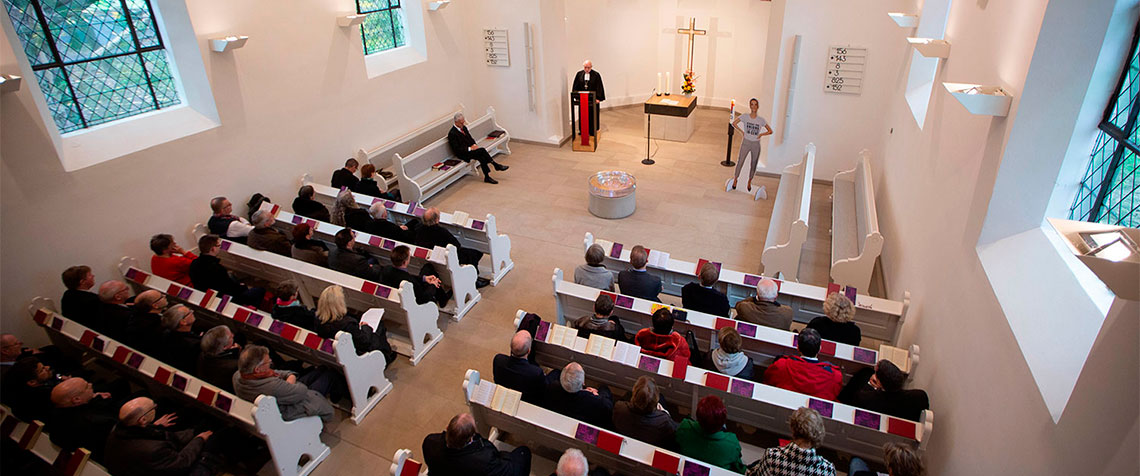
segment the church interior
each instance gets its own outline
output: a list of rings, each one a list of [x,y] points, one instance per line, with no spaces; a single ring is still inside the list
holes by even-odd
[[[254,466],[212,461],[216,474],[424,475],[432,468],[426,440],[471,412],[479,435],[503,451],[529,447],[529,475],[564,474],[559,459],[568,448],[580,448],[595,474],[732,474],[697,451],[642,442],[609,426],[549,411],[497,381],[496,355],[512,353],[517,330],[529,331],[532,356],[563,390],[573,361],[585,368],[585,387],[607,387],[613,402],[630,401],[638,375],[650,375],[674,424],[694,423],[710,394],[723,407],[749,474],[904,474],[884,457],[883,443],[905,445],[929,474],[1136,475],[1140,470],[1140,202],[1137,196],[1140,1],[806,0],[241,0],[5,0],[0,26],[0,289],[5,372],[38,355],[78,362],[89,380],[124,384],[123,396],[149,395],[159,412],[186,414],[176,428],[227,428],[236,452],[257,453]],[[332,401],[333,415],[284,418],[285,399],[246,398],[142,350],[65,313],[66,269],[87,265],[100,301],[107,281],[125,282],[138,309],[146,291],[194,313],[189,325],[199,340],[220,321],[246,347],[267,346],[274,366],[325,372],[349,390]],[[235,223],[280,230],[292,241],[304,223],[334,256],[343,253],[344,209],[381,206],[392,223],[445,229],[458,236],[456,251],[409,240],[412,273],[434,264],[452,302],[418,302],[426,277],[390,284],[303,261],[231,240]],[[826,319],[835,292],[863,333],[850,344],[824,341],[815,351],[848,381],[885,358],[903,368],[906,389],[922,389],[929,399],[921,417],[909,419],[771,385],[768,375],[786,354],[799,355],[814,317]],[[3,402],[4,473],[115,475],[114,445],[81,451],[58,444],[61,376],[42,422],[23,418],[10,399]],[[321,315],[327,294],[341,294],[349,315],[386,327],[395,360],[342,337],[280,323],[273,300],[285,281],[298,283],[298,302]],[[159,233],[204,258],[201,238],[221,234],[214,253],[238,280],[271,293],[248,305],[151,268]],[[591,242],[605,252],[605,275],[622,277],[646,248],[649,276],[661,276],[660,305],[621,286],[600,291],[578,282]],[[798,444],[798,407],[807,407],[827,431],[816,448],[834,472],[769,472],[775,448]],[[741,319],[738,302],[754,299],[762,276],[779,279],[779,301],[795,313],[790,328],[759,329]],[[661,307],[694,359],[618,356],[644,332],[655,332]],[[697,353],[723,344],[726,325],[756,368],[750,380],[697,363]],[[589,316],[603,296],[627,334],[573,338],[570,322]],[[377,170],[381,198],[336,185],[347,159]],[[687,311],[689,282],[728,294],[732,314]],[[386,237],[350,233],[346,240],[378,267],[398,261]],[[770,130],[748,162],[740,151],[756,132],[732,125],[754,101]],[[303,184],[333,213],[327,224],[293,207]],[[580,95],[574,81],[587,60],[604,93]],[[122,402],[113,436],[139,414]],[[455,137],[505,167],[480,171],[480,158]],[[0,389],[9,399],[23,383],[7,378]],[[1124,246],[1123,258],[1100,259],[1111,246]],[[851,457],[866,460],[872,473],[856,473]],[[606,171],[620,171],[621,183],[598,182]],[[700,283],[710,267],[720,274],[715,285]],[[226,196],[236,217],[213,206]],[[578,106],[599,98],[596,115]],[[474,266],[463,252],[482,251]]]

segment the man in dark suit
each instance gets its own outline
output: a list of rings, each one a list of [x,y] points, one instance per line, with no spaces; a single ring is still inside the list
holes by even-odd
[[[407,225],[399,225],[389,220],[389,212],[384,206],[384,202],[377,202],[371,205],[368,212],[372,219],[368,228],[363,230],[374,235],[380,236],[405,243],[412,243],[414,240],[414,233],[408,229]],[[346,223],[349,218],[346,212]]]
[[[464,412],[452,418],[444,432],[427,435],[422,444],[424,462],[428,467],[429,475],[450,475],[463,474],[469,476],[526,476],[530,474],[531,452],[527,446],[519,446],[510,452],[500,451],[488,440],[477,433],[473,416]]]
[[[510,344],[510,355],[498,354],[493,359],[493,376],[496,383],[521,392],[523,401],[534,404],[541,404],[545,385],[545,376],[540,366],[528,359],[531,350],[532,340],[530,333],[524,330],[520,330],[513,337]]]
[[[304,185],[299,190],[298,195],[292,203],[294,213],[301,216],[324,222],[331,222],[329,210],[322,204],[314,200],[315,190],[313,186],[309,185]]]
[[[713,288],[719,278],[719,271],[715,264],[705,263],[699,272],[699,283],[693,282],[686,284],[682,289],[682,304],[684,308],[724,317],[729,317],[729,302],[726,295]]]
[[[477,145],[476,139],[472,137],[466,126],[466,122],[462,113],[456,113],[454,117],[454,124],[448,134],[448,143],[453,154],[459,159],[469,163],[473,158],[480,163],[480,168],[484,174],[484,181],[493,184],[499,183],[491,177],[488,164],[492,164],[497,171],[505,171],[510,167],[495,162],[484,148]]]
[[[637,245],[631,250],[630,259],[632,269],[621,271],[618,276],[618,283],[621,293],[627,295],[649,300],[660,302],[659,295],[662,290],[662,283],[660,278],[649,274],[645,269],[648,261],[648,253],[643,246]]]
[[[106,440],[117,420],[119,406],[110,393],[95,393],[91,383],[79,377],[74,377],[65,380],[54,387],[51,393],[51,399],[54,409],[47,428],[52,442],[63,448],[74,448],[83,447],[93,452],[97,461],[101,459]]]
[[[198,241],[200,256],[191,263],[188,273],[195,289],[202,290],[212,289],[216,291],[233,297],[235,303],[246,305],[260,305],[266,291],[262,288],[249,288],[232,277],[217,256],[220,251],[221,239],[216,235],[203,235]]]
[[[235,343],[232,332],[224,325],[219,325],[205,332],[200,343],[201,351],[198,359],[196,375],[203,380],[231,393],[234,392],[232,377],[237,370],[241,350],[241,346]]]
[[[398,289],[403,281],[407,281],[413,284],[414,292],[417,303],[435,302],[438,306],[443,307],[451,297],[451,293],[445,289],[442,282],[438,277],[431,263],[425,263],[419,276],[411,274],[407,269],[411,257],[409,247],[401,245],[394,248],[390,255],[391,265],[381,267],[381,283]]]
[[[350,191],[354,191],[359,181],[355,174],[359,166],[358,161],[352,157],[346,160],[344,167],[335,171],[332,175],[331,186],[339,191],[346,186]]]
[[[159,354],[165,363],[169,363],[186,372],[195,372],[201,346],[201,332],[193,332],[193,325],[196,320],[193,312],[186,305],[176,304],[165,311],[162,316],[162,324],[166,331],[163,348]]]
[[[583,62],[583,69],[576,73],[572,86],[572,92],[595,92],[594,104],[588,105],[590,113],[590,124],[591,134],[598,130],[598,125],[599,103],[605,100],[605,95],[603,83],[600,74],[592,69],[592,63],[589,59]],[[579,100],[575,96],[574,101]]]
[[[87,327],[118,340],[124,339],[125,330],[133,308],[127,304],[134,300],[130,295],[130,289],[123,281],[112,280],[102,283],[99,288],[100,314],[99,321]]]
[[[374,258],[355,249],[355,234],[351,228],[343,228],[334,236],[335,248],[329,251],[329,268],[337,271],[355,276],[362,279],[379,282],[381,278],[381,268]]]
[[[426,210],[422,218],[422,224],[416,228],[415,239],[415,245],[432,249],[437,246],[446,247],[449,243],[457,248],[458,260],[461,265],[470,265],[478,267],[478,263],[484,254],[480,251],[462,247],[459,242],[447,229],[440,225],[440,212],[437,208],[433,207]],[[490,283],[486,278],[477,278],[476,287],[483,287]]]
[[[62,273],[61,277],[66,289],[61,299],[61,312],[66,317],[89,327],[94,322],[98,320],[101,308],[97,294],[90,291],[95,286],[95,278],[90,267],[83,265],[70,267]]]
[[[146,290],[139,294],[131,314],[128,320],[125,332],[125,343],[130,346],[147,354],[155,356],[162,355],[165,349],[166,332],[162,325],[162,315],[169,303],[165,295],[155,290]]]
[[[614,404],[612,395],[607,387],[596,389],[584,386],[585,380],[585,374],[581,365],[575,362],[571,362],[562,369],[553,369],[546,377],[547,382],[544,397],[545,406],[549,409],[556,412],[602,428],[612,429],[612,416]]]
[[[918,422],[921,417],[922,412],[930,407],[928,395],[925,391],[918,389],[903,389],[907,377],[905,373],[890,361],[885,359],[878,361],[874,369],[863,369],[853,375],[838,397],[838,401],[854,406]]]

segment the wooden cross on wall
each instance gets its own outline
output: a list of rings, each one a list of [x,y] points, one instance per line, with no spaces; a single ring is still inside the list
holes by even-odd
[[[688,36],[688,44],[687,67],[685,71],[692,71],[693,57],[693,49],[695,36],[702,35],[700,36],[706,35],[707,31],[695,29],[695,18],[691,17],[689,27],[687,30],[682,28],[677,30],[677,34]]]

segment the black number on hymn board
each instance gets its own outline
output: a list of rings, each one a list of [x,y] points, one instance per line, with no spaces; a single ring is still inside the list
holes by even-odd
[[[838,85],[831,85],[832,89],[836,91],[840,91],[842,90],[842,86]]]
[[[846,56],[844,55],[840,55],[835,57],[837,62],[838,61],[841,62],[845,62],[846,60]]]
[[[836,48],[836,53],[842,55],[843,55],[847,54],[847,48]]]
[[[841,84],[844,82],[844,78],[840,77],[835,77],[830,79],[833,84]]]

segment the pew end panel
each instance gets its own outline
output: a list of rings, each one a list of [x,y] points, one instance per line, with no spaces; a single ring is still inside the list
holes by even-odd
[[[250,415],[257,423],[258,431],[265,436],[277,473],[283,476],[305,476],[312,472],[331,452],[330,448],[320,441],[320,435],[323,425],[319,417],[310,416],[290,421],[283,421],[275,398],[268,395],[259,395],[255,401]]]
[[[412,459],[412,452],[408,449],[398,449],[393,456],[393,462],[390,466],[390,470],[391,476],[410,476],[427,475],[426,469],[422,463],[416,460]]]
[[[397,152],[392,159],[394,171],[401,194],[401,199],[409,201],[421,201],[424,194],[423,188],[411,178],[405,168],[405,159]]]
[[[411,354],[410,358],[413,365],[417,365],[422,359],[444,336],[438,325],[439,312],[437,306],[432,302],[418,304],[414,296],[413,284],[404,280],[400,286],[400,305],[407,317],[407,328],[410,339],[409,345]],[[401,342],[397,337],[392,343],[395,349]]]
[[[489,248],[488,252],[490,256],[493,275],[491,280],[492,284],[496,286],[503,277],[514,267],[514,263],[510,256],[511,246],[511,242],[509,236],[505,234],[499,234],[497,230],[497,220],[495,216],[491,214],[487,214],[484,222],[488,239]]]
[[[476,287],[476,281],[478,277],[478,271],[474,265],[460,265],[458,258],[458,250],[454,245],[448,244],[444,251],[444,263],[439,263],[449,272],[441,274],[440,278],[452,288],[454,309],[440,310],[451,315],[451,319],[458,322],[481,300],[481,294]]]
[[[559,268],[555,268],[552,277],[553,294],[555,298],[556,312],[556,322],[560,325],[567,325],[568,319],[566,315],[568,309],[560,291],[560,284],[564,282],[564,278],[563,271]]]
[[[919,422],[921,426],[921,429],[918,440],[919,441],[918,450],[923,453],[928,446],[928,442],[932,432],[934,412],[928,409],[923,411]]]
[[[351,419],[357,425],[370,413],[384,396],[391,392],[393,385],[385,376],[386,364],[385,356],[379,351],[372,351],[358,356],[350,334],[340,330],[333,343],[336,358],[344,370],[344,374],[353,404]]]

